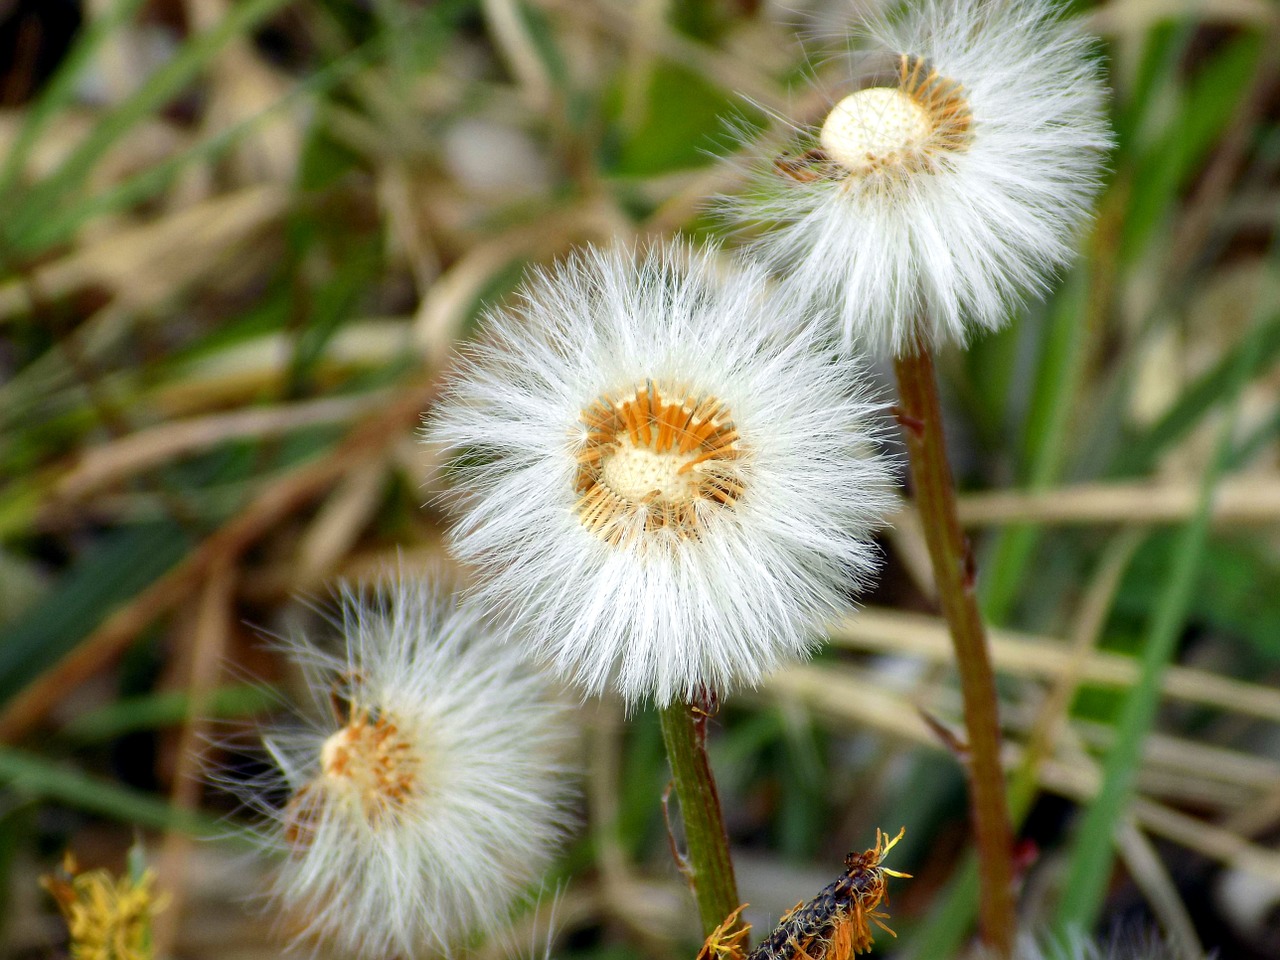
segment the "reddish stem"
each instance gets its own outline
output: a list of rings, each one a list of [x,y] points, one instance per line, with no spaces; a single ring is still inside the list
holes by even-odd
[[[935,574],[939,599],[953,639],[963,699],[967,741],[967,771],[981,882],[980,925],[982,938],[998,958],[1012,955],[1016,922],[1012,883],[1014,874],[1012,835],[1001,763],[997,692],[983,624],[974,590],[974,563],[958,520],[953,480],[946,454],[942,418],[932,357],[927,344],[918,340],[913,354],[894,359],[900,396],[899,415],[908,452],[915,498]]]

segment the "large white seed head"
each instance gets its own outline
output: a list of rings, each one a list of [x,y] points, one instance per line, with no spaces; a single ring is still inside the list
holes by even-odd
[[[924,146],[935,127],[928,111],[909,94],[898,88],[886,87],[871,87],[848,95],[838,102],[826,119],[820,131],[820,143],[827,156],[851,172],[858,173],[886,164],[908,151],[917,150]]]
[[[592,693],[613,686],[631,706],[650,700],[662,705],[756,684],[769,671],[816,648],[830,619],[848,611],[848,597],[875,570],[876,551],[869,537],[890,507],[891,465],[877,453],[878,407],[867,399],[865,375],[857,359],[835,355],[812,309],[780,294],[761,267],[724,263],[718,252],[674,245],[637,258],[625,250],[587,251],[532,282],[515,309],[494,313],[428,423],[427,440],[452,451],[458,514],[449,547],[473,569],[479,595],[542,660]]]

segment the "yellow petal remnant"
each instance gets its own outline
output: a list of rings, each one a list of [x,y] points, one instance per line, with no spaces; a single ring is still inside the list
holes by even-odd
[[[151,934],[153,917],[165,907],[164,898],[154,892],[154,871],[131,872],[118,878],[103,869],[79,872],[74,858],[68,851],[62,868],[56,873],[41,878],[41,883],[57,903],[67,923],[71,941],[70,949],[73,960],[151,960],[153,953]]]
[[[745,952],[743,942],[751,930],[751,925],[740,923],[740,915],[748,904],[742,904],[731,913],[707,938],[697,957],[697,960],[745,960]]]
[[[581,434],[578,454],[578,512],[584,526],[611,544],[623,543],[625,532],[669,530],[681,538],[695,537],[708,511],[733,507],[745,490],[738,461],[742,453],[739,434],[726,405],[716,398],[684,388],[670,388],[648,381],[639,386],[598,398],[581,413]]]

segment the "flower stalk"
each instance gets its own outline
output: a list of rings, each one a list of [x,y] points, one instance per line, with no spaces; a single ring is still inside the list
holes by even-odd
[[[957,516],[954,486],[945,448],[945,439],[932,356],[927,342],[918,336],[912,349],[894,359],[900,399],[899,414],[908,451],[915,497],[936,578],[939,600],[953,639],[963,700],[967,742],[966,758],[973,824],[979,860],[981,894],[980,927],[983,940],[1001,958],[1012,954],[1015,925],[1013,890],[1012,834],[1001,765],[997,693],[983,623],[977,604],[973,560]]]
[[[740,905],[732,861],[718,793],[705,748],[706,714],[691,705],[677,701],[659,709],[660,724],[684,827],[685,852],[682,860],[677,852],[677,862],[689,883],[697,904],[704,936],[709,936],[726,921]]]

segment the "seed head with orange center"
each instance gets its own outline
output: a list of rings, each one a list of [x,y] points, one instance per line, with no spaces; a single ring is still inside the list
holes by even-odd
[[[1000,328],[1021,300],[1044,290],[1051,275],[1073,258],[1077,236],[1089,217],[1109,139],[1104,116],[1105,90],[1090,39],[1049,0],[917,0],[897,19],[866,26],[847,79],[818,123],[796,125],[796,137],[781,157],[761,166],[747,195],[724,202],[731,218],[764,227],[752,248],[797,294],[833,306],[844,341],[897,356],[917,341],[965,343],[976,331]]]
[[[793,323],[806,308],[774,291],[760,268],[734,265],[716,253],[677,245],[636,257],[622,250],[582,254],[526,287],[518,309],[494,313],[428,423],[428,441],[451,450],[457,521],[450,535],[451,551],[474,569],[479,595],[542,660],[592,693],[612,684],[630,705],[651,699],[660,705],[754,683],[775,666],[813,650],[828,619],[847,609],[849,593],[873,570],[876,557],[867,537],[889,507],[890,469],[876,449],[875,414],[858,361],[837,356],[814,323],[798,334]]]
[[[528,885],[539,879],[564,831],[567,795],[562,756],[570,732],[564,707],[512,646],[483,626],[480,610],[427,583],[393,579],[368,589],[344,589],[338,649],[332,652],[301,638],[284,647],[299,664],[321,714],[309,727],[271,730],[264,739],[276,770],[248,799],[272,818],[266,837],[286,854],[273,889],[291,929],[298,938],[332,943],[348,955],[367,958],[444,951],[475,935],[497,932]],[[290,798],[279,808],[269,801],[283,792]]]
[[[733,506],[745,490],[736,463],[740,453],[739,436],[727,407],[714,397],[697,397],[687,390],[666,391],[659,385],[649,382],[620,397],[602,396],[581,413],[588,437],[578,455],[579,513],[584,527],[615,544],[627,529],[648,533],[667,527],[680,536],[697,537],[700,512]],[[632,517],[640,519],[636,525],[625,522]]]

